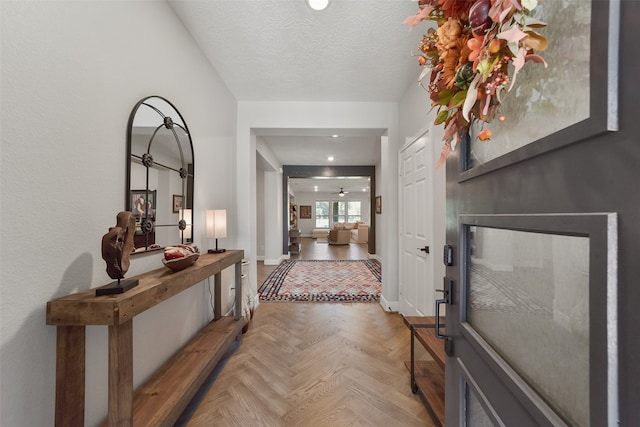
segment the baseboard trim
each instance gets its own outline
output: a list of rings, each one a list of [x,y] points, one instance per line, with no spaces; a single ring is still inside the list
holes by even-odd
[[[382,259],[376,254],[370,254],[369,252],[368,257],[369,259],[374,260],[382,264]]]
[[[380,304],[383,310],[387,312],[398,312],[399,306],[399,302],[397,301],[387,301],[385,297],[381,295],[379,304]]]
[[[265,259],[264,255],[259,255],[261,256],[257,256],[256,259],[258,261],[264,261]]]
[[[290,258],[290,256],[288,255],[283,255],[279,258],[275,259],[264,259],[264,265],[278,265],[283,261]]]

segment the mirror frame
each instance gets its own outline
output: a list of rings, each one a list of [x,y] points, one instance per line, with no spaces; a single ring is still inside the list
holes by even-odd
[[[145,240],[144,245],[134,249],[133,254],[140,253],[147,253],[151,251],[160,250],[166,247],[155,243],[150,244],[148,235],[158,227],[177,227],[180,231],[180,242],[169,242],[167,246],[179,243],[186,244],[193,243],[194,229],[193,213],[194,179],[194,167],[195,159],[191,134],[183,117],[177,108],[163,96],[153,95],[144,98],[137,102],[130,114],[127,129],[126,171],[125,192],[125,210],[133,212],[132,199],[132,193],[138,190],[131,187],[133,155],[132,148],[132,140],[135,116],[143,104],[158,113],[157,127],[148,143],[148,152],[152,151],[151,146],[158,130],[162,127],[172,130],[182,158],[180,160],[182,164],[181,171],[177,171],[182,179],[182,191],[183,209],[191,211],[189,217],[182,217],[176,224],[156,224],[153,214],[150,220],[146,215],[146,211],[139,225]],[[173,126],[177,126],[183,130],[188,138],[191,158],[191,163],[185,163],[185,156],[181,151],[186,147],[182,146]],[[152,99],[159,99],[170,106],[183,124],[176,123],[172,120],[168,120],[174,112],[162,111],[152,104],[146,103]],[[149,169],[154,166],[152,160],[148,165],[139,160],[147,170],[147,178],[144,190],[147,195],[156,193],[158,188],[153,189],[149,188]],[[190,228],[190,237],[185,235],[186,228]],[[154,200],[155,210],[157,206]]]

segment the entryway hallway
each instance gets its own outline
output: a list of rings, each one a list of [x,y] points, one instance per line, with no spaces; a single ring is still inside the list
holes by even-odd
[[[419,397],[411,392],[409,373],[404,363],[410,358],[410,333],[399,314],[384,312],[378,303],[303,303],[261,302],[237,351],[230,358],[186,425],[190,427],[209,426],[270,426],[434,426],[433,422]],[[367,259],[367,244],[332,245],[303,237],[301,252],[290,258],[301,260],[354,260]],[[268,275],[277,266],[265,266],[260,262],[258,266],[258,285],[262,284]],[[417,355],[425,360],[431,358],[420,348]]]

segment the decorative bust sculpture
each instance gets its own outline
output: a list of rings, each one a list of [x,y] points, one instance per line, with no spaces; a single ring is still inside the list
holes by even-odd
[[[122,293],[138,284],[138,280],[121,281],[124,277],[130,266],[130,255],[134,248],[133,238],[135,231],[135,219],[130,211],[122,211],[117,214],[116,226],[109,228],[109,231],[102,237],[102,256],[106,263],[106,270],[109,276],[117,281],[96,289],[96,296]]]

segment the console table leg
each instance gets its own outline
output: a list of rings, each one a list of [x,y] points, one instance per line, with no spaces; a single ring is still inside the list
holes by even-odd
[[[85,341],[86,337],[85,326],[57,326],[56,372],[55,427],[84,427],[85,382]]]
[[[235,263],[235,303],[234,320],[239,320],[242,315],[243,300],[242,302],[242,273],[241,262]]]
[[[108,424],[111,427],[131,427],[133,423],[133,351],[132,322],[131,320],[119,325],[109,326],[109,359]]]

